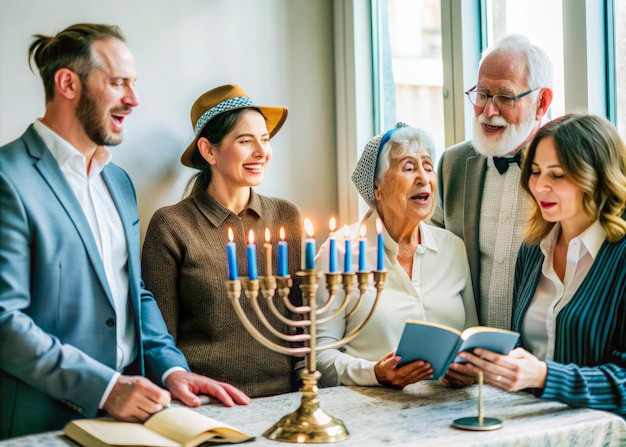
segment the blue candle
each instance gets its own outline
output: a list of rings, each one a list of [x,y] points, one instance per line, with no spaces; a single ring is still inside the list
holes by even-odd
[[[366,238],[365,240],[366,229],[364,225],[362,225],[360,230],[359,249],[359,266],[358,264],[359,271],[366,271]]]
[[[315,241],[313,238],[313,229],[312,222],[307,218],[304,222],[305,230],[309,237],[305,239],[305,245],[304,268],[306,270],[313,270],[315,267],[315,260],[314,262],[315,254]]]
[[[337,256],[336,241],[332,234],[334,232],[336,224],[334,216],[330,221],[330,227],[331,235],[329,241],[329,272],[334,274],[337,270]]]
[[[384,247],[382,231],[383,229],[381,220],[377,219],[376,225],[378,234],[377,239],[377,270],[380,271],[384,270]]]
[[[248,275],[250,280],[257,280],[258,278],[257,266],[256,253],[256,246],[254,243],[254,234],[252,230],[250,230],[249,235],[249,242],[247,246]]]
[[[352,261],[351,244],[349,228],[346,224],[344,227],[344,236],[345,240],[344,242],[345,246],[344,263],[344,273],[351,273],[351,265]]]
[[[228,268],[228,280],[236,280],[238,277],[238,271],[236,253],[236,245],[233,239],[234,239],[233,232],[231,228],[228,229],[228,234],[230,242],[227,243]]]
[[[312,238],[307,238],[305,241],[305,270],[313,270],[315,267],[314,256],[315,258],[315,240]]]
[[[280,235],[281,241],[278,242],[278,277],[284,277],[288,276],[288,246],[285,240],[285,230],[281,226],[280,231]]]
[[[329,241],[329,250],[330,254],[329,259],[329,272],[334,274],[337,270],[337,259],[336,242],[335,238],[331,237]]]

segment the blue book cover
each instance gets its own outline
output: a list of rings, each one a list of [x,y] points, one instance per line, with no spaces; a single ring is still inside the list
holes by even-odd
[[[417,360],[423,360],[429,363],[433,370],[433,379],[438,380],[446,373],[453,360],[462,361],[457,358],[457,354],[462,351],[470,351],[479,347],[501,354],[507,354],[516,346],[520,333],[491,327],[477,326],[461,331],[446,325],[423,321],[407,320],[396,353],[402,357],[398,367]]]

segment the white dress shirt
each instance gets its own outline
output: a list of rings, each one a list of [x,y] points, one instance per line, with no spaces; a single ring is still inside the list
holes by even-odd
[[[524,318],[522,329],[523,338],[525,346],[541,360],[553,360],[555,337],[556,318],[559,312],[568,304],[588,273],[606,237],[606,233],[600,222],[596,221],[580,235],[569,242],[566,258],[566,266],[563,281],[559,278],[554,269],[554,250],[556,242],[561,232],[560,224],[556,224],[546,238],[540,243],[540,247],[545,257],[542,267],[542,271],[533,300],[528,309]]]
[[[480,262],[480,291],[481,295],[480,310],[480,320],[482,325],[506,329],[511,328],[513,285],[516,257],[523,238],[523,231],[526,223],[525,218],[528,208],[528,199],[520,187],[520,167],[515,163],[511,163],[506,173],[500,174],[495,167],[492,157],[487,157],[487,167],[482,195],[479,226]]]
[[[378,385],[373,366],[386,354],[396,349],[407,319],[423,320],[445,324],[461,330],[478,324],[467,255],[463,241],[448,230],[431,226],[422,222],[419,226],[421,241],[414,255],[412,278],[409,277],[397,259],[399,246],[383,229],[384,251],[384,267],[387,271],[385,286],[373,316],[361,334],[341,348],[321,351],[317,353],[317,366],[322,374],[321,382],[324,386],[345,385],[358,385],[367,386]],[[358,290],[353,293],[346,311],[337,318],[317,326],[317,346],[328,344],[340,339],[359,324],[367,315],[375,299],[376,291],[372,285],[368,289],[359,310],[347,320],[342,319],[356,302],[359,294]],[[376,266],[377,249],[376,212],[365,223],[367,227],[367,270],[374,270]],[[351,226],[352,273],[357,270],[358,256],[358,224]],[[317,270],[328,271],[328,240],[319,250],[316,262]],[[342,231],[337,231],[338,266],[343,272],[344,240]],[[323,279],[318,290],[317,301],[318,308],[322,306],[329,296]],[[338,308],[344,298],[343,289],[338,295],[329,312]]]
[[[116,207],[101,174],[103,169],[111,161],[111,154],[106,148],[99,146],[94,155],[88,173],[86,157],[69,143],[45,125],[39,120],[35,120],[34,127],[58,163],[88,222],[100,255],[115,308],[116,320],[117,370],[120,371],[134,360],[137,354],[137,347],[134,320],[130,317],[129,300],[128,252],[124,230]],[[101,400],[102,406],[119,375],[115,375]]]

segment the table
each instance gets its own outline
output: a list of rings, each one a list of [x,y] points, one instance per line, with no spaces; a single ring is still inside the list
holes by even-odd
[[[477,416],[478,385],[456,390],[447,388],[437,382],[427,381],[411,385],[403,390],[375,387],[338,387],[321,389],[319,398],[321,407],[333,416],[343,420],[350,434],[349,440],[331,444],[343,447],[416,446],[495,446],[499,447],[552,446],[626,446],[626,421],[615,414],[587,409],[573,408],[563,404],[539,399],[525,393],[506,393],[489,386],[483,387],[484,417],[499,417],[504,423],[503,428],[493,431],[465,431],[451,427],[451,422],[459,417]],[[210,404],[197,408],[200,412],[234,426],[256,437],[254,442],[241,444],[252,447],[293,445],[263,438],[262,434],[283,416],[297,409],[300,403],[300,392],[254,399],[249,406],[229,408]],[[64,447],[77,445],[57,432],[43,433],[0,442],[0,446],[28,447],[33,446]]]

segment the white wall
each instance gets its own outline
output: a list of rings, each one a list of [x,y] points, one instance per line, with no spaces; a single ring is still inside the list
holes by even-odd
[[[34,33],[51,35],[74,23],[89,22],[116,24],[120,26],[134,55],[138,74],[137,88],[141,102],[127,122],[123,143],[112,149],[114,161],[129,172],[137,187],[140,215],[144,232],[153,212],[161,206],[177,202],[192,171],[179,163],[181,153],[193,138],[189,114],[192,102],[206,90],[225,83],[239,83],[258,104],[289,106],[287,123],[272,141],[274,155],[267,171],[264,184],[256,190],[263,194],[286,198],[296,203],[320,230],[316,236],[319,241],[324,239],[329,216],[337,214],[334,86],[333,81],[333,31],[332,0],[108,0],[104,2],[93,0],[0,0],[0,146],[17,138],[35,118],[43,115],[44,97],[40,78],[29,70],[27,54]]]

